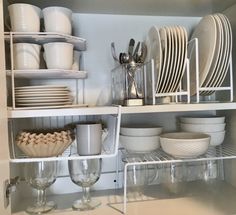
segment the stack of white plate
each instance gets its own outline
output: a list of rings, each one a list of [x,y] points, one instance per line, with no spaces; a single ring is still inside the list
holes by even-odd
[[[147,153],[155,150],[160,147],[159,139],[159,135],[160,135],[162,131],[162,127],[121,127],[120,130],[120,143],[128,152],[135,153]]]
[[[227,125],[223,122],[225,121],[225,117],[223,116],[204,116],[200,117],[181,117],[180,120],[181,121],[180,126],[182,131],[193,132],[202,132],[209,135],[211,137],[210,141],[210,145],[212,146],[216,146],[222,144],[224,140],[225,134],[225,125]]]
[[[155,66],[155,77],[156,93],[161,93],[176,92],[178,88],[184,73],[187,54],[187,47],[188,37],[186,29],[184,27],[180,26],[165,27],[158,29],[155,25],[149,30],[146,42],[148,50],[147,59],[149,61],[154,58]]]
[[[208,15],[202,18],[198,25],[196,27],[192,35],[192,39],[194,38],[198,38],[199,48],[199,83],[200,87],[220,87],[225,79],[229,66],[230,54],[232,50],[232,31],[230,23],[228,19],[225,15],[221,14],[215,14],[211,15]],[[194,95],[196,92],[196,76],[195,63],[190,64],[191,82],[191,95]],[[210,95],[215,91],[208,91],[206,92],[201,92],[201,95]]]
[[[72,103],[72,96],[70,95],[70,91],[67,86],[55,85],[42,85],[38,86],[32,86],[16,87],[15,90],[15,96],[16,106],[23,107],[28,107],[47,106],[54,106],[67,105],[71,105]]]

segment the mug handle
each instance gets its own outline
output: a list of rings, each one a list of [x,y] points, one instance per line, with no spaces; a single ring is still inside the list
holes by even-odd
[[[5,18],[4,24],[7,29],[7,30],[11,31],[11,25],[10,20],[10,16],[7,15]]]

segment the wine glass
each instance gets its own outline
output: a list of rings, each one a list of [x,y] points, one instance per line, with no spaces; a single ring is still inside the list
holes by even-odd
[[[70,175],[72,182],[79,186],[81,186],[83,191],[83,196],[81,200],[79,200],[75,201],[72,207],[75,210],[80,210],[82,211],[87,210],[91,210],[97,207],[101,204],[100,201],[95,200],[90,198],[90,187],[97,182],[100,176],[101,170],[101,159],[95,158],[97,159],[91,159],[73,160],[69,160],[68,162],[68,166]]]
[[[46,188],[53,184],[55,182],[57,175],[57,162],[55,161],[40,161],[42,162],[37,162],[27,163],[26,162],[24,171],[25,175],[25,179],[33,188],[37,189],[37,198],[35,203],[33,206],[29,206],[26,210],[27,213],[32,214],[37,214],[46,213],[52,210],[56,207],[56,205],[53,201],[47,202],[46,199],[46,194],[45,192]]]

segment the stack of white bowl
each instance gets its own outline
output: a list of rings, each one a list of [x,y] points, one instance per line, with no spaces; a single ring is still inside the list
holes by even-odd
[[[216,146],[222,144],[224,140],[225,134],[225,117],[223,116],[204,116],[200,117],[181,117],[180,120],[180,127],[182,131],[193,132],[200,132],[208,134],[211,138],[210,141],[210,145],[212,146]]]
[[[120,130],[120,142],[121,146],[125,148],[128,152],[133,153],[148,153],[153,151],[159,148],[160,146],[159,140],[159,136],[162,132],[162,127],[146,127],[148,126],[138,127],[130,126],[128,127],[121,127]]]

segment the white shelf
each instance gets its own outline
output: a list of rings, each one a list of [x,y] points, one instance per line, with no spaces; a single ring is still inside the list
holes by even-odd
[[[142,113],[147,113],[176,112],[198,111],[217,110],[226,110],[235,109],[236,107],[236,102],[221,102],[217,103],[208,103],[188,104],[182,104],[184,103],[175,104],[177,103],[169,104],[152,105],[140,106],[126,107],[122,107],[122,114]]]
[[[62,105],[60,109],[30,109],[32,110],[27,109],[27,110],[22,109],[14,110],[10,108],[8,108],[8,118],[23,118],[42,117],[62,116],[89,115],[100,115],[117,114],[117,106],[97,107],[90,107],[92,106],[86,107],[82,107],[79,105],[71,105],[71,108],[68,107],[64,109]]]
[[[117,106],[100,106],[102,107],[94,106],[82,107],[79,105],[72,105],[69,107],[65,107],[61,106],[60,109],[28,109],[30,108],[24,109],[25,108],[14,110],[8,107],[8,118],[26,118],[39,117],[60,116],[86,115],[96,115],[117,114]],[[155,105],[140,106],[128,107],[121,107],[121,113],[124,114],[152,113],[173,112],[181,112],[196,111],[219,110],[229,110],[236,109],[236,102],[229,102],[225,103],[211,103],[189,104],[177,104]]]
[[[87,50],[86,49],[86,40],[82,38],[64,34],[52,32],[5,32],[4,35],[6,41],[10,41],[10,34],[12,34],[14,43],[15,42],[25,42],[42,44],[52,42],[67,42],[73,44],[75,49],[81,51]]]
[[[72,157],[66,156],[53,157],[39,158],[30,158],[24,157],[12,159],[10,159],[11,164],[12,163],[20,163],[33,162],[50,161],[55,161],[72,160],[87,159],[104,158],[109,158],[114,157],[118,154],[114,153],[106,154],[107,153],[102,153],[101,155],[83,156]]]
[[[35,78],[40,79],[83,79],[87,78],[87,72],[85,71],[68,70],[50,69],[40,69],[38,70],[12,70],[14,71],[8,70],[6,72],[8,76],[11,76],[13,71],[14,74],[14,77],[17,78],[31,79]]]

